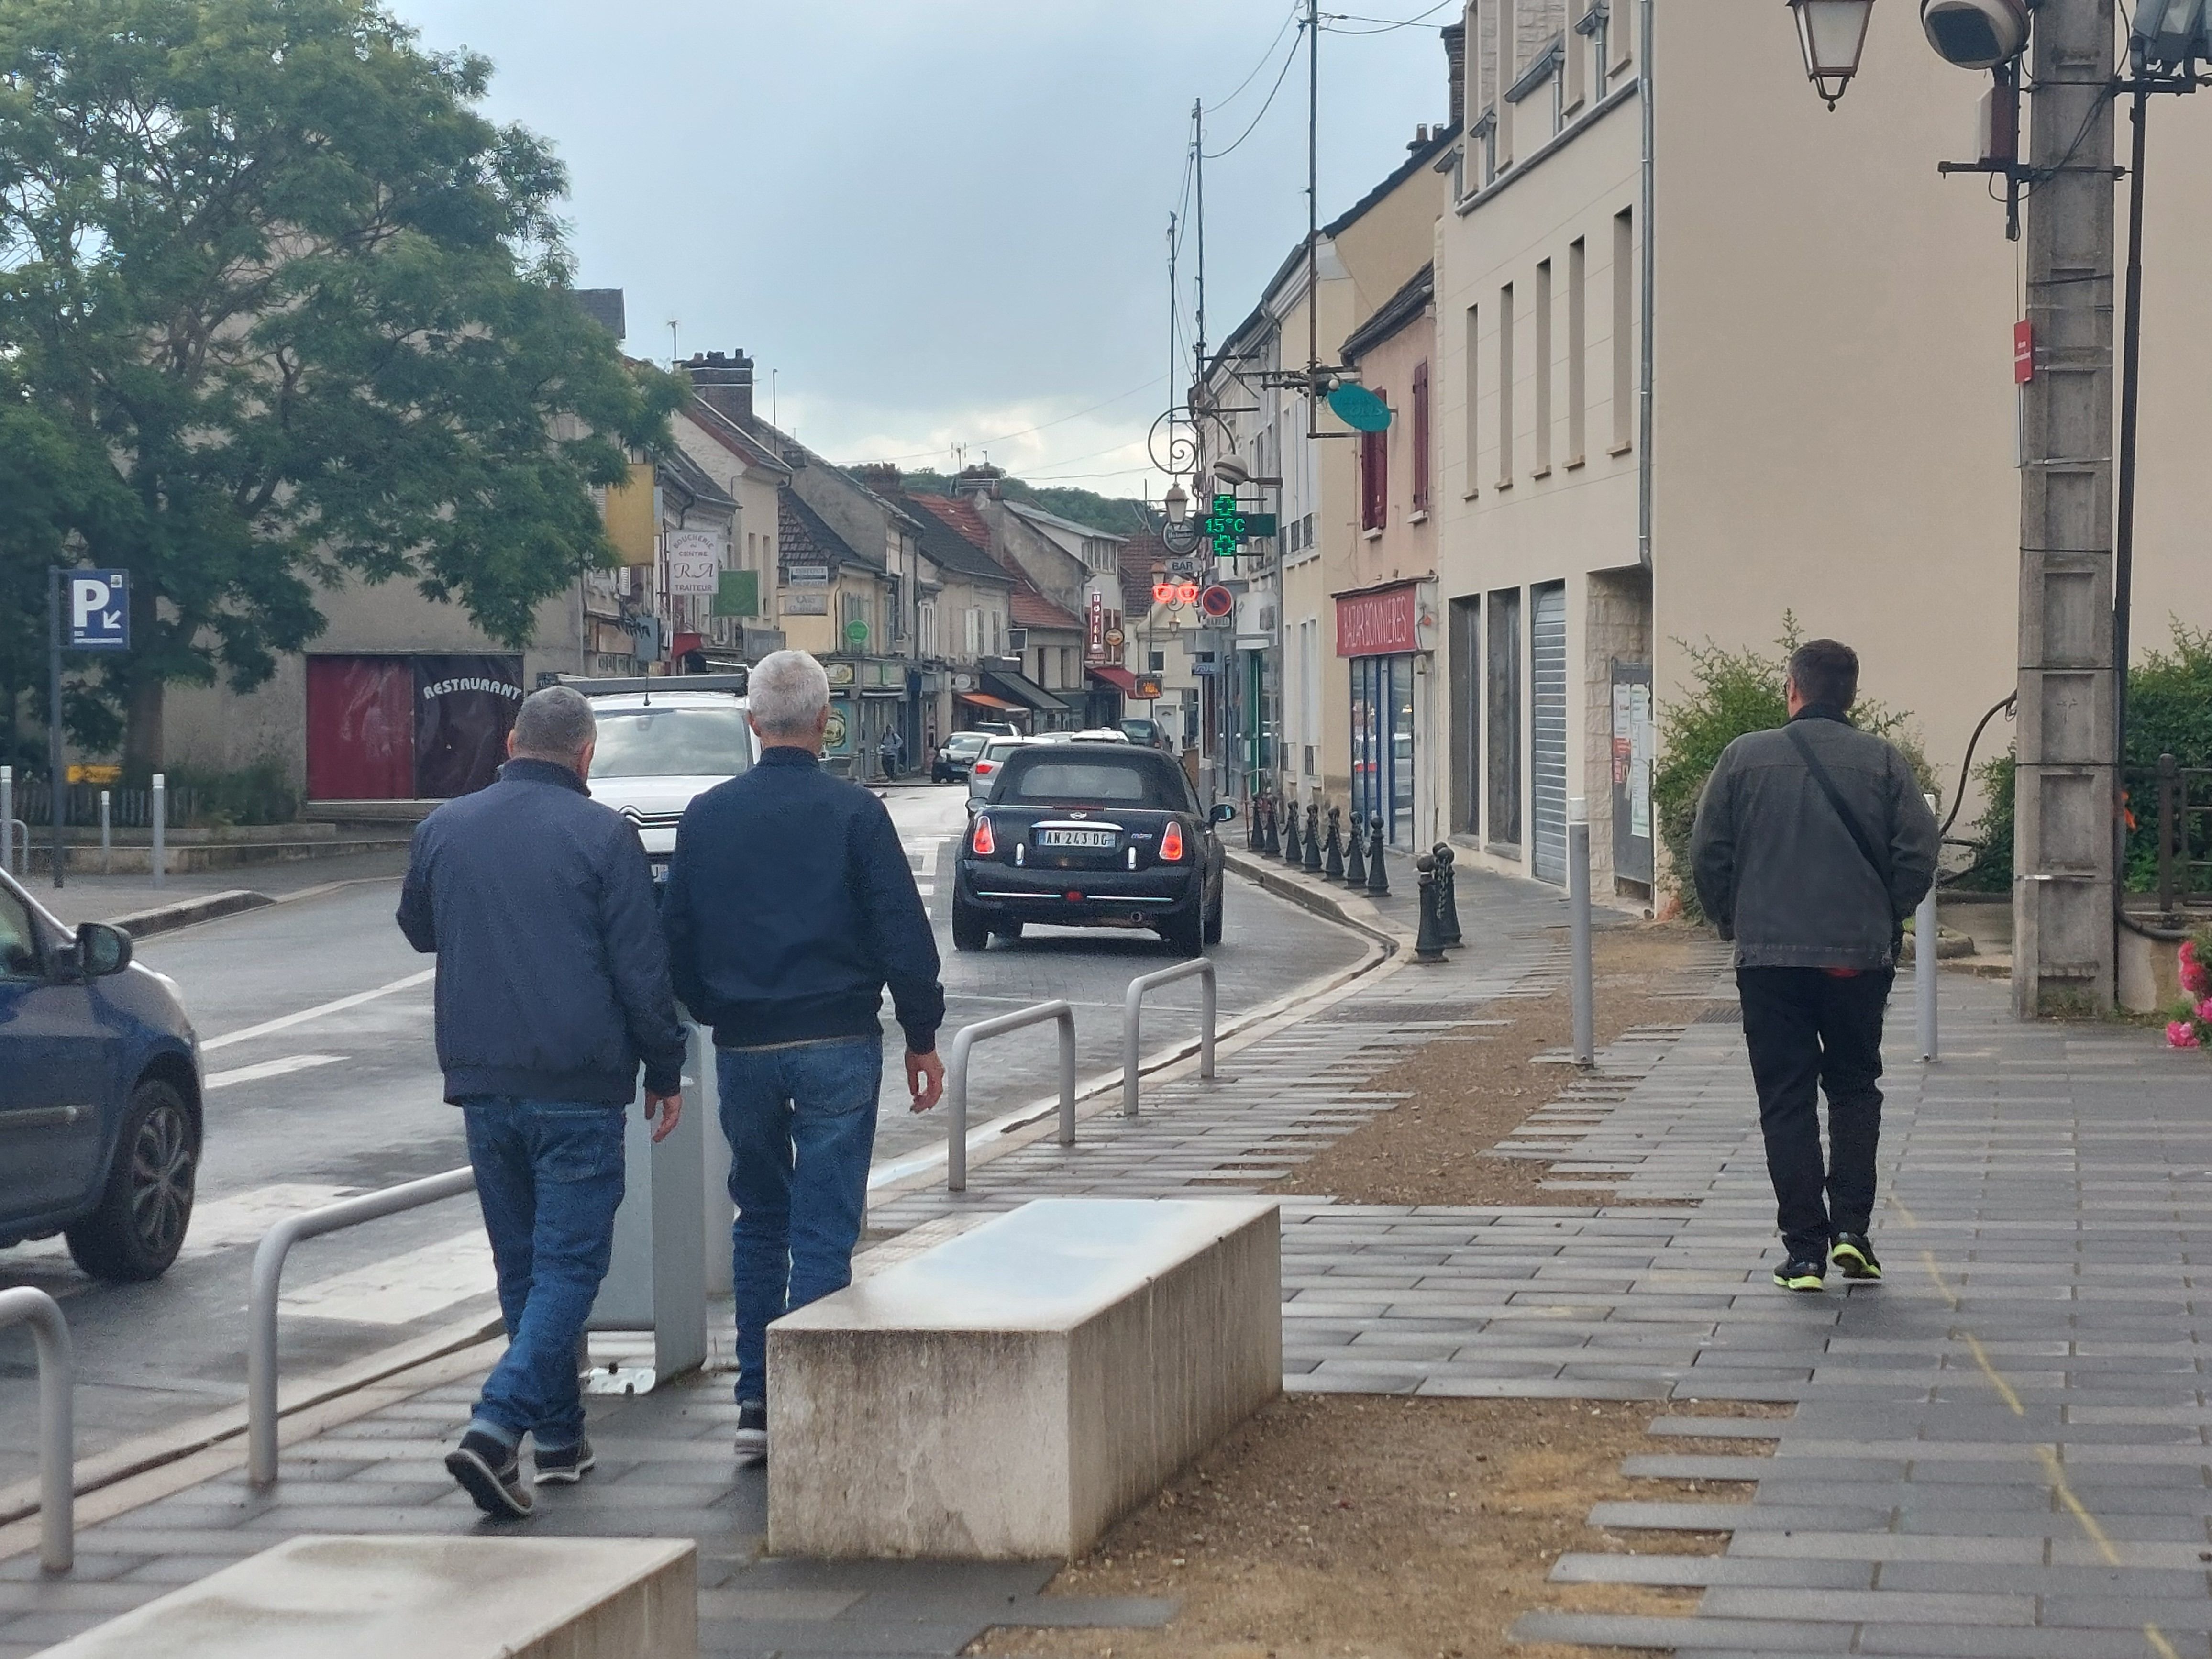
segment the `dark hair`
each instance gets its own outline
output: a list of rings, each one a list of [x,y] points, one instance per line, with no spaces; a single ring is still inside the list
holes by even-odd
[[[1832,639],[1816,639],[1802,644],[1792,653],[1788,665],[1788,675],[1803,702],[1827,706],[1841,711],[1848,710],[1856,699],[1860,665],[1854,649]]]

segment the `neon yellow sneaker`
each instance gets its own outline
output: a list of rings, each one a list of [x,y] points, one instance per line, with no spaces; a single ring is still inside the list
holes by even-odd
[[[1773,1282],[1779,1287],[1794,1291],[1817,1293],[1823,1289],[1826,1267],[1826,1262],[1802,1259],[1791,1259],[1784,1261],[1773,1271]]]
[[[1837,1236],[1832,1247],[1832,1257],[1840,1274],[1846,1279],[1862,1281],[1879,1281],[1882,1277],[1881,1267],[1865,1235],[1852,1233],[1841,1233]]]

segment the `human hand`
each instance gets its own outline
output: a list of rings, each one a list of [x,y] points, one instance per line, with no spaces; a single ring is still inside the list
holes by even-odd
[[[652,1127],[651,1139],[655,1145],[663,1140],[677,1127],[682,1114],[683,1102],[680,1091],[664,1096],[657,1096],[647,1091],[642,1109],[648,1121],[653,1121],[656,1107],[659,1111],[659,1119]]]
[[[936,1053],[918,1054],[909,1050],[905,1055],[907,1082],[912,1097],[911,1113],[921,1114],[932,1109],[941,1099],[944,1084],[944,1070],[941,1060]]]

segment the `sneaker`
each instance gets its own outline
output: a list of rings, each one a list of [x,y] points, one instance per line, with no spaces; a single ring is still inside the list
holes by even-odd
[[[587,1437],[580,1437],[574,1445],[559,1449],[537,1448],[534,1455],[534,1484],[574,1485],[594,1467],[595,1456]]]
[[[734,1438],[734,1447],[739,1468],[752,1468],[764,1465],[768,1457],[767,1412],[764,1401],[748,1401],[739,1402],[738,1419]]]
[[[1817,1292],[1822,1290],[1827,1265],[1823,1261],[1804,1259],[1791,1259],[1785,1261],[1773,1270],[1773,1282],[1779,1287],[1798,1292]]]
[[[445,1457],[446,1468],[484,1514],[496,1518],[525,1519],[532,1513],[533,1501],[530,1492],[522,1484],[517,1452],[487,1433],[473,1430],[465,1434],[458,1448]]]
[[[1882,1278],[1882,1268],[1864,1234],[1839,1233],[1832,1245],[1831,1256],[1843,1278],[1851,1280],[1878,1281]]]

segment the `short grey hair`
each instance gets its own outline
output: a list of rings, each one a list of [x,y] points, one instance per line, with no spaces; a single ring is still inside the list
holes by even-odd
[[[769,654],[751,672],[748,684],[749,712],[763,737],[811,738],[830,699],[828,678],[823,665],[810,653],[783,649]]]
[[[572,764],[586,746],[596,739],[596,719],[588,699],[569,686],[556,685],[537,690],[522,702],[514,725],[514,748],[518,755]]]

